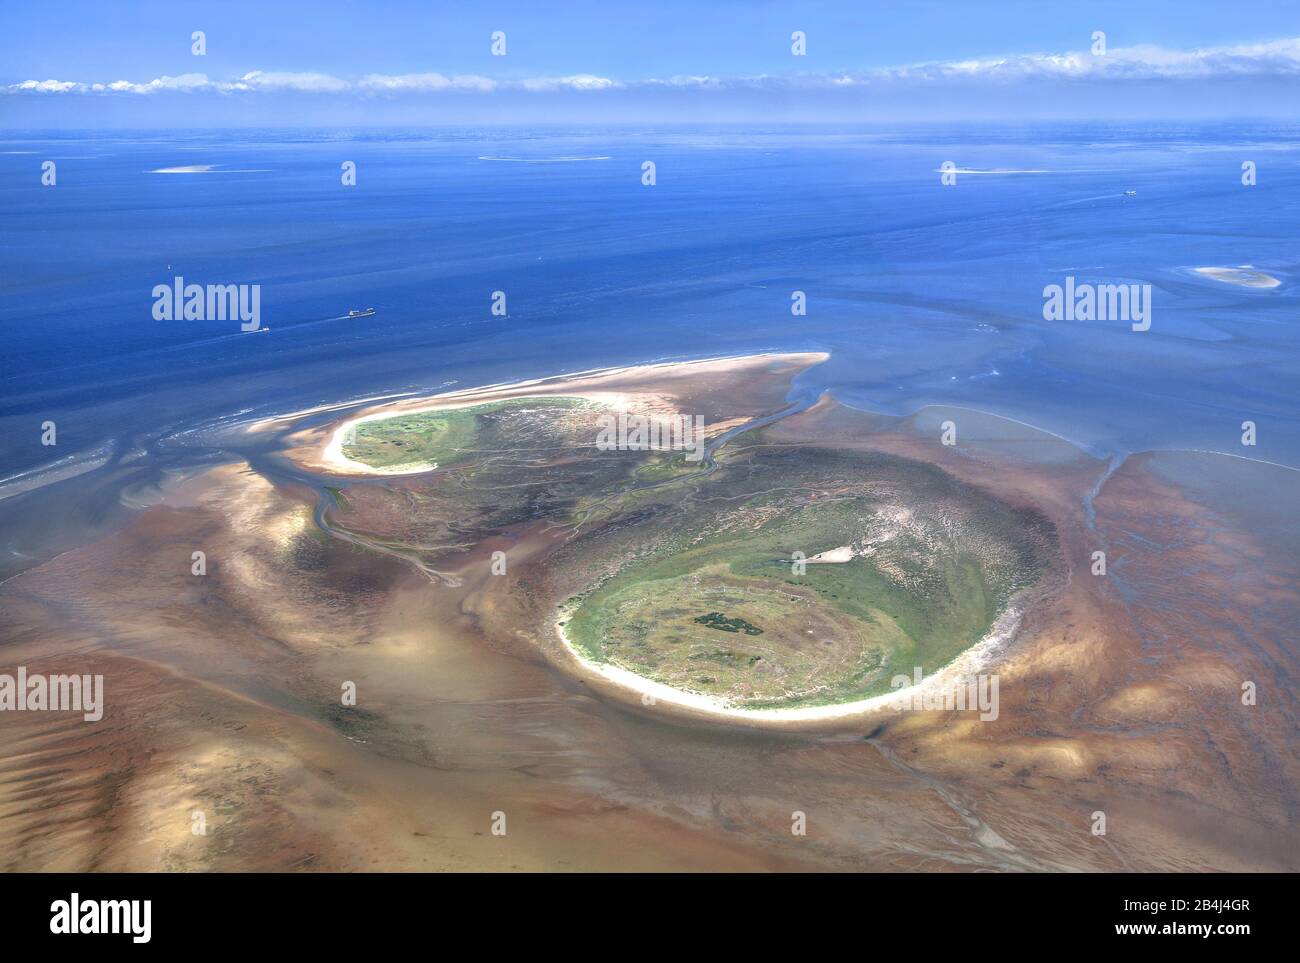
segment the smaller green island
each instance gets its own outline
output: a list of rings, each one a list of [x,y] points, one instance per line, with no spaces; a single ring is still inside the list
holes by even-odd
[[[344,457],[372,468],[392,471],[443,468],[471,458],[479,451],[496,448],[500,438],[509,436],[514,420],[543,424],[535,415],[538,409],[555,410],[594,408],[590,403],[579,398],[542,396],[510,399],[461,408],[448,408],[393,416],[359,423],[349,432],[340,449]]]

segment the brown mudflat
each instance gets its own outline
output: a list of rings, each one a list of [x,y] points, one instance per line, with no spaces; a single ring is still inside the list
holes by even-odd
[[[1296,517],[1293,489],[1257,468],[1212,475],[1170,457],[1130,457],[1100,488],[1091,525],[1084,498],[1108,467],[1029,429],[956,411],[963,443],[942,447],[930,410],[905,421],[868,416],[827,400],[766,430],[773,441],[830,443],[918,459],[1051,518],[1059,539],[1059,561],[999,662],[1001,708],[995,723],[964,712],[884,711],[854,719],[758,727],[649,704],[579,669],[541,619],[551,603],[547,559],[568,536],[564,526],[483,511],[470,538],[463,517],[413,534],[397,505],[453,503],[439,478],[368,479],[351,486],[333,521],[375,539],[429,538],[428,568],[323,532],[313,522],[317,493],[227,465],[188,482],[121,531],[64,554],[0,586],[0,671],[103,673],[108,706],[97,724],[69,712],[0,712],[0,821],[6,870],[1119,870],[1300,870],[1296,698],[1297,548],[1260,527],[1263,497],[1280,517]],[[781,409],[792,373],[815,361],[770,359],[708,373],[668,368],[605,377],[600,390],[645,392],[724,425]],[[1102,546],[1110,575],[1093,576],[1089,556]],[[508,552],[509,575],[491,575],[492,552]],[[207,575],[191,575],[192,551],[206,552]],[[357,706],[339,704],[344,683],[356,684]],[[1241,704],[1244,681],[1255,683],[1257,705]],[[807,835],[791,833],[795,812],[806,815]],[[1106,813],[1106,835],[1090,832],[1097,811]],[[319,449],[326,431],[299,433]],[[207,834],[192,833],[199,812]]]

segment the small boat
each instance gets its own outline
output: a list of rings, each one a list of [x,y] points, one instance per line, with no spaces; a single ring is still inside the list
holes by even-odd
[[[1126,196],[1137,196],[1137,190],[1127,190],[1124,192]]]
[[[376,314],[376,310],[373,308],[367,308],[363,310],[354,309],[349,311],[347,317],[352,318],[368,317]]]

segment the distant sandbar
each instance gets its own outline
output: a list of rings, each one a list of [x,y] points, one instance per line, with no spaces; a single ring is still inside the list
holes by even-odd
[[[1280,280],[1266,273],[1253,269],[1249,264],[1238,267],[1198,267],[1193,269],[1196,273],[1220,282],[1246,287],[1260,289],[1271,289],[1280,286]]]

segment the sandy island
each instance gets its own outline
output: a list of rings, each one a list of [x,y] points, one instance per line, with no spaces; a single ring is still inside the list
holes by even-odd
[[[1237,267],[1199,267],[1192,269],[1196,273],[1214,280],[1239,286],[1260,289],[1271,289],[1280,286],[1281,281],[1275,277],[1255,269],[1248,264]]]
[[[378,468],[348,458],[342,451],[358,425],[416,413],[468,407],[515,398],[553,396],[579,397],[617,410],[630,410],[649,415],[675,413],[679,407],[664,381],[742,376],[748,371],[778,363],[795,370],[825,361],[830,355],[822,352],[770,353],[692,361],[677,361],[599,369],[523,381],[497,384],[411,398],[372,406],[355,415],[323,429],[329,433],[322,445],[307,445],[290,450],[287,455],[305,468],[326,473],[354,476],[396,476],[418,474],[436,469],[436,464],[424,463]],[[732,427],[732,423],[709,424],[706,434],[713,435]],[[292,416],[282,416],[252,424],[248,431],[261,431],[269,421],[283,421]]]
[[[680,407],[670,383],[672,379],[735,376],[778,362],[800,369],[828,359],[827,353],[768,353],[692,361],[679,361],[601,369],[516,382],[496,384],[416,397],[366,399],[381,402],[324,429],[329,433],[324,445],[290,452],[300,463],[317,470],[345,475],[388,476],[412,475],[435,470],[436,463],[416,463],[387,467],[374,467],[347,457],[342,451],[359,425],[417,413],[474,406],[514,398],[552,396],[578,397],[613,408],[650,413],[672,413]],[[587,681],[611,685],[620,696],[708,717],[759,723],[827,722],[883,711],[903,711],[915,697],[945,692],[994,664],[1014,637],[1022,614],[1014,604],[1004,610],[984,638],[917,685],[852,702],[785,708],[757,709],[736,707],[726,700],[669,686],[613,664],[592,662],[570,642],[561,626],[566,614],[557,612],[552,624],[574,671]],[[848,547],[808,559],[810,563],[846,562],[857,553]],[[731,427],[731,422],[710,425],[710,435]],[[248,430],[263,430],[266,422],[259,422]],[[326,410],[323,405],[300,415]],[[274,418],[279,423],[294,416]]]

